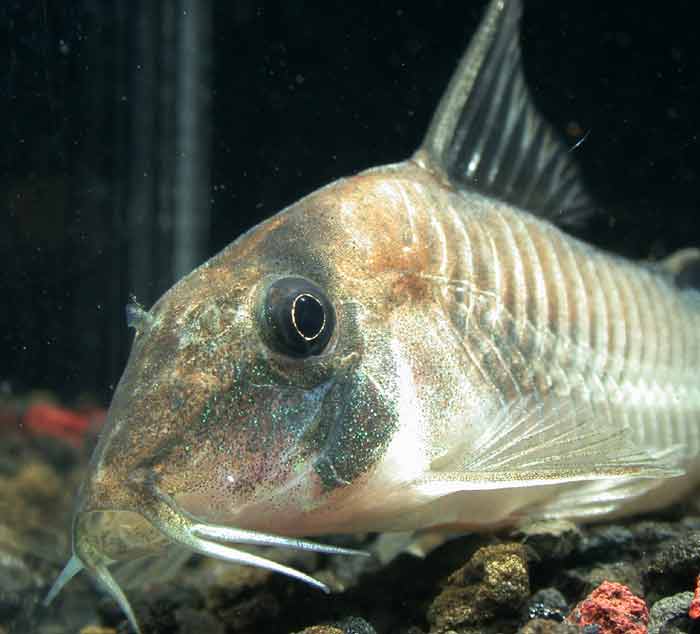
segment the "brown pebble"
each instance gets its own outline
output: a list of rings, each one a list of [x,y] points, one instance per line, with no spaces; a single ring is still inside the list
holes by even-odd
[[[253,567],[232,565],[216,560],[205,560],[202,564],[202,570],[205,570],[207,583],[206,602],[209,610],[215,611],[230,604],[239,596],[246,591],[264,585],[268,580],[271,574],[268,570]]]
[[[294,634],[376,634],[376,631],[372,625],[362,618],[351,616],[339,621],[321,625],[310,626]]]
[[[556,560],[562,560],[569,556],[575,550],[582,540],[581,530],[574,523],[564,520],[543,520],[541,521],[532,521],[522,525],[514,532],[514,536],[528,546],[532,548],[543,561]]]
[[[515,615],[530,595],[530,589],[525,549],[521,544],[509,543],[484,547],[480,548],[464,566],[449,576],[441,593],[437,596],[428,610],[427,619],[431,626],[431,634],[442,634],[452,628],[465,625],[474,625],[493,619],[495,615]]]

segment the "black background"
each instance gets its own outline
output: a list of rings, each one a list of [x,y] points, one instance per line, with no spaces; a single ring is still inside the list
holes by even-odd
[[[0,152],[0,249],[0,380],[5,390],[51,389],[67,400],[85,392],[107,401],[126,358],[130,339],[122,311],[131,291],[124,275],[131,240],[113,184],[128,158],[119,136],[129,99],[109,89],[140,64],[131,54],[117,72],[109,62],[112,52],[130,48],[129,10],[126,2],[118,15],[105,4],[84,1],[55,3],[6,1],[0,9],[0,115],[2,122]],[[484,2],[346,3],[256,2],[213,1],[211,68],[211,235],[206,256],[216,252],[246,229],[331,179],[409,156],[421,140],[434,107],[481,14]],[[643,6],[635,2],[549,2],[526,2],[523,37],[527,74],[536,99],[548,118],[562,131],[576,127],[589,134],[576,151],[591,189],[604,209],[584,237],[597,244],[635,258],[659,257],[682,246],[700,245],[698,210],[700,68],[695,11],[691,2],[671,1]],[[145,280],[149,305],[172,280]]]

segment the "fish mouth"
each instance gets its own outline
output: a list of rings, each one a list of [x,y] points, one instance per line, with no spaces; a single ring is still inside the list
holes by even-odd
[[[228,562],[262,568],[294,578],[329,594],[330,589],[322,582],[307,574],[269,559],[226,545],[226,543],[287,548],[336,555],[351,555],[370,556],[367,552],[333,546],[310,541],[204,522],[180,508],[170,496],[152,487],[153,497],[150,504],[138,513],[131,511],[80,511],[75,517],[73,527],[73,554],[51,588],[44,601],[44,605],[49,605],[67,583],[83,569],[89,573],[119,605],[134,631],[139,634],[141,630],[129,601],[108,568],[118,561],[157,554],[169,542],[194,552]],[[121,527],[121,534],[114,534],[113,529]]]

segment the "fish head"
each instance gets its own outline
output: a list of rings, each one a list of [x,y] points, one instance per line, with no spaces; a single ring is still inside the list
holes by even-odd
[[[174,285],[148,312],[133,306],[127,311],[137,331],[126,369],[116,390],[80,496],[74,523],[75,557],[104,580],[105,567],[113,562],[153,552],[172,540],[204,553],[192,526],[227,526],[261,535],[290,536],[359,530],[353,518],[372,516],[372,509],[385,508],[385,500],[364,494],[397,428],[400,408],[394,350],[386,328],[387,311],[394,306],[370,253],[387,245],[371,245],[371,222],[380,222],[376,214],[357,214],[370,201],[378,210],[383,195],[375,177],[338,182],[306,198],[252,230]]]

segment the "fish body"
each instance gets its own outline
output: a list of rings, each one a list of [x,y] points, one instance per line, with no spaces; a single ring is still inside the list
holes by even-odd
[[[665,272],[604,253],[526,212],[480,195],[454,191],[422,166],[419,159],[374,169],[331,185],[296,204],[259,229],[258,244],[270,241],[270,252],[290,248],[289,226],[301,242],[315,245],[314,232],[324,236],[320,246],[305,249],[312,262],[333,262],[333,271],[318,271],[316,278],[333,275],[337,310],[348,310],[358,337],[352,349],[354,380],[363,385],[348,403],[361,422],[326,448],[323,463],[333,465],[332,477],[319,465],[295,499],[288,489],[283,495],[292,505],[284,511],[295,531],[305,534],[370,530],[409,530],[447,524],[476,527],[518,520],[527,507],[558,498],[577,477],[576,450],[598,451],[580,465],[610,467],[608,487],[629,467],[621,459],[615,472],[615,454],[636,446],[651,456],[671,456],[689,484],[697,480],[700,448],[700,394],[694,377],[700,354],[700,302],[695,290],[680,291]],[[652,495],[564,510],[560,513],[581,519],[659,507],[679,497],[687,488],[681,478],[672,478],[663,496],[657,488],[667,480],[644,478],[634,482]],[[216,521],[245,526],[247,509],[223,497]],[[180,498],[195,515],[206,515],[220,484],[209,490]],[[319,508],[308,507],[307,488],[312,478],[328,498]],[[593,480],[597,492],[602,487],[598,476],[584,472],[574,490]],[[270,516],[269,524],[258,528],[288,532],[280,518]],[[546,442],[532,420],[535,416],[549,421]],[[536,436],[536,446],[517,435],[522,424]],[[225,250],[210,266],[226,266],[230,256]],[[495,453],[495,442],[514,445]],[[546,513],[560,514],[551,503]],[[609,440],[611,448],[596,447]]]
[[[700,478],[700,393],[695,380],[700,354],[700,295],[676,285],[674,274],[699,260],[693,251],[663,267],[636,264],[586,245],[557,227],[584,216],[589,203],[569,154],[532,108],[522,74],[518,39],[519,3],[494,0],[443,98],[423,145],[409,161],[371,169],[327,185],[257,226],[173,286],[148,312],[132,304],[127,317],[138,333],[78,501],[73,530],[75,554],[53,588],[49,600],[82,567],[102,582],[138,628],[127,599],[109,571],[110,564],[158,551],[170,543],[222,559],[263,566],[321,585],[298,572],[232,548],[226,543],[253,543],[348,553],[301,540],[300,536],[342,532],[482,528],[517,522],[525,516],[595,519],[658,507],[682,496]]]

